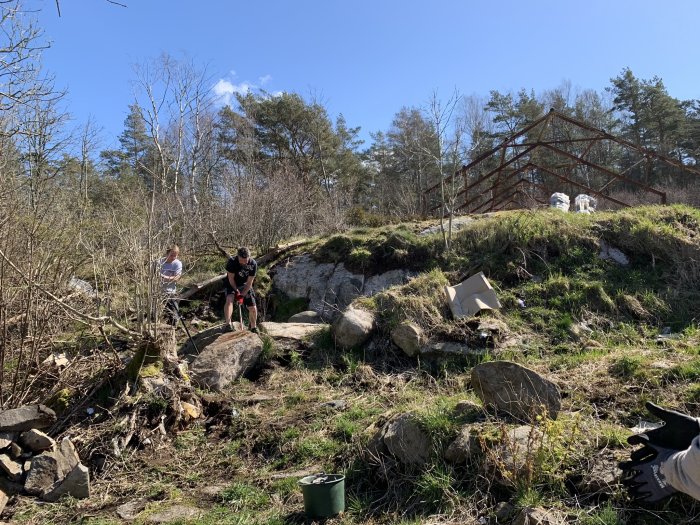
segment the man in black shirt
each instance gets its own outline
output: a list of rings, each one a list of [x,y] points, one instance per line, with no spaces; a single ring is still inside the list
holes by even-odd
[[[238,248],[237,257],[232,257],[227,261],[226,268],[227,275],[226,284],[226,302],[224,308],[225,320],[231,330],[233,330],[232,316],[233,310],[233,304],[236,300],[237,291],[243,298],[244,303],[248,309],[249,314],[250,332],[257,333],[256,321],[257,319],[257,311],[254,293],[252,288],[253,282],[257,272],[257,263],[250,255],[249,249],[245,247]]]

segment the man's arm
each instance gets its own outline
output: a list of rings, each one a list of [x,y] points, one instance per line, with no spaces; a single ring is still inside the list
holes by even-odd
[[[235,274],[228,271],[227,272],[227,277],[230,287],[235,290],[237,287],[235,281]]]
[[[678,491],[685,493],[700,501],[700,435],[693,440],[693,441],[688,449],[676,453],[667,460],[661,464],[660,469],[666,480]]]
[[[249,276],[242,291],[242,295],[245,296],[249,291],[252,287],[254,279],[255,279],[255,275],[250,275],[252,276]]]

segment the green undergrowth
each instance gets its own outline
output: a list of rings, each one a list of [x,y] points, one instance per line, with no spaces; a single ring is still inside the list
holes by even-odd
[[[319,241],[312,251],[314,258],[320,262],[343,263],[352,271],[370,275],[393,269],[404,269],[416,271],[424,271],[436,266],[439,249],[439,244],[433,236],[420,237],[405,225],[374,229],[360,229],[332,236],[326,240]]]

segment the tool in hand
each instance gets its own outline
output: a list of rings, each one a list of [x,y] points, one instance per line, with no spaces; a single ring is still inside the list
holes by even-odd
[[[234,299],[238,306],[240,327],[242,331],[244,328],[242,317],[242,305],[244,301],[244,298],[240,291],[236,290]]]

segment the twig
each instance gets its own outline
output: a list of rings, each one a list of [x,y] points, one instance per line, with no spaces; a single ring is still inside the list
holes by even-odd
[[[121,361],[121,358],[111,342],[106,335],[102,326],[99,326],[98,329],[103,338],[108,346],[112,351],[118,363],[122,362]]]
[[[209,234],[217,249],[228,259],[232,258],[232,257],[219,243],[215,236],[215,232],[211,231],[213,232],[209,232]]]

